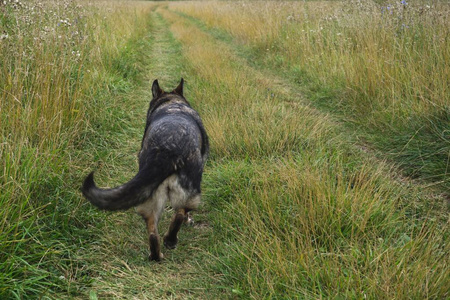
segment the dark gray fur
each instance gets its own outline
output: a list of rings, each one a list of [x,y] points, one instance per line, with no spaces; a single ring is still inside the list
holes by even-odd
[[[94,183],[93,172],[88,175],[81,189],[84,196],[94,205],[104,210],[125,210],[143,203],[152,197],[153,193],[164,180],[175,173],[182,188],[193,194],[199,194],[203,170],[209,151],[208,137],[198,113],[191,107],[183,95],[183,79],[181,79],[180,85],[169,94],[160,89],[157,79],[153,82],[152,90],[153,98],[148,109],[146,125],[139,155],[139,171],[130,181],[118,187],[107,189],[98,188]]]

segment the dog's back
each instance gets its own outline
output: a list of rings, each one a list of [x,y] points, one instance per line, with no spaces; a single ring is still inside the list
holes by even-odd
[[[195,110],[191,108],[187,102],[182,101],[179,95],[173,94],[167,94],[161,100],[161,104],[153,110],[149,117],[149,126],[145,132],[142,144],[142,149],[139,156],[139,163],[140,169],[147,170],[152,168],[147,164],[154,164],[156,160],[160,174],[158,181],[162,182],[171,175],[176,175],[177,181],[187,195],[191,195],[200,194],[201,190],[200,186],[204,166],[208,153],[208,139],[198,114]],[[181,203],[177,204],[171,199],[172,207],[176,209],[184,204]],[[192,210],[197,207],[190,207]],[[189,207],[188,203],[184,205]]]

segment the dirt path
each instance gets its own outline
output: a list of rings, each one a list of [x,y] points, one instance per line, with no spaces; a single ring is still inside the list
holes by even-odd
[[[231,45],[209,34],[190,21],[160,5],[151,15],[152,25],[142,51],[146,51],[146,84],[129,97],[129,103],[123,104],[136,121],[122,138],[126,147],[112,149],[112,160],[116,167],[112,174],[124,174],[116,181],[123,181],[132,176],[143,127],[152,80],[158,78],[163,89],[173,88],[181,77],[187,79],[186,96],[202,116],[211,140],[211,156],[205,171],[203,205],[195,217],[197,226],[181,228],[179,247],[171,251],[164,250],[164,263],[152,263],[147,260],[147,244],[144,224],[133,211],[104,215],[113,222],[107,224],[102,240],[91,246],[94,277],[91,296],[131,299],[213,299],[238,297],[251,298],[275,298],[285,292],[297,297],[314,298],[350,295],[354,297],[397,298],[425,279],[411,271],[409,258],[414,256],[416,265],[430,266],[436,258],[427,243],[422,244],[421,233],[411,226],[420,220],[408,220],[402,213],[416,212],[413,205],[399,212],[397,208],[407,204],[411,197],[421,198],[419,187],[405,186],[391,178],[392,173],[388,166],[374,161],[349,141],[347,135],[333,118],[309,106],[297,88],[273,74],[268,76],[237,55]],[[429,291],[439,294],[445,268],[440,264],[423,276],[437,285]],[[416,240],[419,246],[408,249],[407,242],[391,247],[399,238]],[[161,223],[161,232],[165,232],[170,214],[166,213]],[[393,260],[405,262],[400,265],[390,266]],[[352,276],[341,273],[344,265]],[[442,242],[437,234],[435,240],[437,245]]]
[[[209,283],[213,281],[212,276],[204,271],[203,265],[208,261],[197,249],[205,249],[202,245],[207,238],[209,229],[201,210],[195,216],[196,226],[181,228],[180,241],[176,249],[170,251],[163,249],[165,259],[163,263],[154,263],[147,260],[148,253],[147,234],[143,221],[131,210],[121,213],[105,213],[105,217],[111,221],[106,226],[102,240],[89,246],[94,264],[92,271],[96,275],[89,296],[101,298],[110,297],[122,299],[212,299],[218,291],[207,288]],[[154,79],[158,79],[162,87],[167,89],[174,88],[182,75],[180,71],[180,48],[174,39],[165,22],[158,13],[153,11],[150,31],[141,50],[149,53],[145,60],[145,83],[142,88],[132,93],[123,105],[134,120],[129,128],[125,128],[123,136],[119,137],[123,142],[115,149],[108,149],[111,153],[111,161],[104,162],[104,168],[113,167],[106,172],[98,172],[99,177],[110,174],[111,178],[102,180],[110,184],[123,182],[132,177],[137,168],[136,155],[139,148],[148,104],[151,99],[151,84]],[[160,231],[165,233],[172,212],[166,212],[160,224]]]

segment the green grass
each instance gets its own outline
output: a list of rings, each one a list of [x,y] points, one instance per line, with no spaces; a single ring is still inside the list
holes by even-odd
[[[135,12],[135,8],[117,5],[107,7],[97,6],[86,7],[71,3],[67,5],[50,2],[40,5],[36,0],[25,7],[14,8],[11,3],[1,7],[0,30],[9,34],[0,44],[1,52],[10,54],[0,59],[1,73],[1,129],[2,143],[0,147],[1,165],[0,184],[1,188],[0,233],[0,297],[4,299],[44,297],[63,294],[78,295],[92,280],[93,271],[87,259],[80,255],[85,247],[85,239],[90,236],[99,236],[104,223],[97,220],[99,213],[88,206],[81,200],[78,190],[81,180],[80,168],[85,160],[89,142],[96,145],[103,143],[88,133],[95,130],[102,137],[121,127],[118,121],[99,132],[98,124],[111,124],[108,118],[119,120],[124,111],[117,107],[119,96],[131,91],[137,82],[136,56],[131,53],[145,30],[141,16]],[[121,13],[130,13],[129,17],[118,19]],[[40,10],[36,15],[32,10]]]
[[[447,293],[446,230],[445,202],[436,202],[432,193],[420,191],[423,187],[397,175],[399,170],[379,160],[354,142],[356,138],[345,125],[309,107],[306,99],[290,81],[276,76],[277,72],[260,71],[235,54],[235,45],[228,46],[230,39],[221,40],[221,35],[203,28],[198,21],[175,14],[166,13],[165,17],[173,22],[172,29],[184,46],[184,53],[189,59],[193,74],[198,78],[195,85],[201,91],[196,98],[210,99],[199,107],[211,136],[213,167],[207,170],[206,193],[211,195],[215,245],[211,250],[217,261],[214,270],[225,275],[224,284],[232,283],[231,293],[246,298],[337,298],[406,298],[439,298]]]
[[[445,194],[450,189],[448,172],[450,147],[449,131],[448,85],[449,59],[448,42],[444,37],[449,32],[448,5],[443,3],[430,4],[412,0],[405,6],[384,0],[382,4],[365,3],[317,2],[266,3],[262,5],[251,3],[243,4],[219,3],[205,4],[171,4],[174,10],[199,22],[221,40],[232,41],[250,64],[289,80],[292,84],[300,85],[303,93],[311,104],[322,110],[337,116],[348,125],[351,132],[358,132],[360,141],[366,147],[379,151],[379,158],[392,160],[401,167],[404,175],[424,181]]]
[[[235,299],[399,298],[440,299],[448,297],[448,216],[445,198],[426,186],[441,184],[439,178],[427,178],[441,167],[430,163],[438,152],[445,155],[447,113],[427,115],[427,119],[389,122],[391,131],[384,135],[398,156],[395,164],[379,157],[390,153],[381,147],[380,126],[373,128],[375,117],[367,119],[367,124],[347,112],[349,104],[342,101],[342,80],[320,81],[316,75],[298,64],[288,69],[289,62],[276,35],[279,30],[288,30],[275,22],[271,30],[247,43],[247,27],[254,34],[259,32],[260,11],[255,10],[252,26],[230,23],[234,30],[206,26],[199,15],[178,12],[179,7],[195,7],[195,3],[111,3],[104,7],[90,6],[85,10],[88,36],[80,59],[84,62],[72,61],[65,72],[57,71],[64,65],[41,63],[48,68],[50,83],[37,76],[29,86],[0,93],[2,129],[1,159],[0,232],[0,298],[4,298]],[[210,138],[211,155],[206,167],[203,184],[203,204],[194,215],[195,226],[181,228],[179,247],[171,251],[163,249],[165,259],[161,264],[147,261],[148,247],[144,223],[133,211],[113,213],[99,211],[84,200],[78,190],[84,176],[94,169],[99,186],[114,186],[129,180],[137,170],[136,155],[139,150],[153,80],[157,78],[164,90],[175,87],[181,76],[186,80],[185,95],[202,117]],[[30,97],[36,88],[41,91],[49,89],[48,95],[64,95],[66,106],[46,105]],[[420,150],[422,162],[410,168],[426,184],[401,176]],[[279,45],[279,49],[261,57],[261,40],[268,45]],[[166,231],[172,211],[168,208],[160,224],[160,232]],[[0,80],[7,80],[8,66],[3,58]],[[234,4],[202,4],[206,7],[235,8]],[[11,30],[11,20],[2,19],[0,30]],[[11,52],[19,44],[0,44],[0,49]],[[15,104],[18,94],[29,102],[23,106]],[[233,16],[238,21],[246,7],[240,3],[242,9]],[[72,54],[64,45],[56,43],[60,50]],[[14,10],[10,18],[27,11]],[[36,126],[43,126],[38,133],[31,133]],[[325,9],[328,4],[316,4]]]

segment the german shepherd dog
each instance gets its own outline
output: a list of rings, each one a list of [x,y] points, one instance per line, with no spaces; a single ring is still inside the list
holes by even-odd
[[[163,258],[160,248],[160,239],[157,228],[160,216],[168,199],[175,212],[168,231],[164,237],[164,245],[169,249],[174,249],[178,241],[177,234],[183,222],[189,220],[189,211],[196,209],[200,203],[201,185],[202,174],[209,151],[208,137],[198,113],[191,107],[183,95],[183,78],[180,83],[172,92],[164,92],[160,87],[157,80],[153,81],[152,90],[153,98],[150,103],[148,111],[145,129],[140,151],[138,155],[139,163],[138,173],[128,182],[118,187],[107,189],[98,188],[94,183],[93,172],[89,174],[85,180],[81,189],[84,196],[93,204],[101,209],[113,211],[136,207],[137,213],[142,216],[146,223],[149,235],[150,254],[148,259],[158,261]]]

